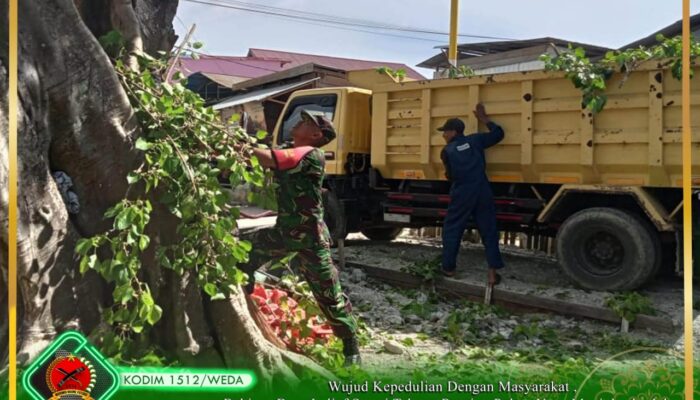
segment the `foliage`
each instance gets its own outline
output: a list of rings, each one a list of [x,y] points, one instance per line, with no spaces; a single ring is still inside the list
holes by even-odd
[[[474,72],[472,68],[466,65],[462,65],[457,67],[450,65],[448,72],[448,77],[451,79],[474,76]]]
[[[662,35],[658,35],[656,40],[660,43],[650,48],[641,47],[622,51],[618,50],[608,52],[602,59],[594,62],[587,57],[583,48],[574,48],[570,44],[568,50],[553,56],[544,53],[540,58],[545,64],[545,71],[564,71],[566,78],[571,80],[575,87],[582,91],[582,108],[587,108],[594,113],[599,113],[605,106],[608,97],[604,94],[607,87],[606,83],[615,71],[626,74],[622,80],[621,85],[626,81],[628,75],[646,61],[653,60],[661,60],[661,67],[669,67],[674,78],[681,80],[682,68],[682,37],[666,38]],[[692,66],[700,53],[700,43],[692,38],[690,55]]]
[[[379,74],[386,74],[399,81],[399,82],[403,82],[406,76],[406,70],[402,68],[397,69],[395,70],[391,68],[387,67],[379,67],[375,69]]]
[[[405,267],[401,267],[401,271],[406,272],[410,274],[420,278],[424,282],[430,282],[434,280],[438,273],[440,268],[441,262],[440,257],[433,257],[435,258],[426,259],[417,261]]]
[[[655,311],[649,299],[637,292],[628,292],[624,293],[619,293],[606,299],[606,306],[613,310],[616,314],[630,322],[633,322],[638,314],[643,314],[654,315]]]
[[[310,323],[315,319],[322,322],[324,321],[323,315],[308,284],[297,276],[293,274],[284,274],[280,280],[280,286],[287,290],[298,305],[297,309],[302,311],[297,318],[288,319],[284,330],[299,331],[299,339],[308,338],[311,334]],[[307,355],[324,367],[332,371],[338,371],[342,369],[344,358],[342,341],[332,335],[327,341],[317,340],[313,344],[304,343],[300,340],[298,344],[300,349]],[[358,341],[361,346],[369,343],[370,338],[365,325],[363,321],[358,321]]]
[[[583,101],[584,106],[597,113],[603,108],[607,100],[606,96],[602,93],[606,90],[606,80],[611,76],[613,71],[606,65],[592,62],[586,57],[585,50],[581,47],[574,49],[569,45],[569,51],[565,52],[554,58],[547,54],[543,55],[541,58],[545,63],[545,69],[549,71],[566,71],[566,77],[572,81],[575,87],[582,91]]]
[[[246,275],[235,266],[247,261],[251,244],[234,236],[239,210],[230,205],[220,182],[221,173],[226,173],[232,187],[245,183],[262,188],[266,176],[257,159],[251,155],[251,147],[257,140],[239,129],[222,125],[218,116],[197,94],[185,88],[185,78],[178,72],[171,83],[163,80],[168,66],[168,59],[156,59],[139,54],[140,73],[130,70],[120,60],[115,60],[115,70],[133,108],[142,133],[134,143],[135,149],[141,152],[143,163],[126,177],[129,187],[125,199],[107,210],[104,217],[113,220],[112,227],[106,232],[78,241],[75,251],[80,257],[80,272],[94,270],[113,285],[113,305],[104,311],[104,319],[115,328],[115,336],[110,342],[118,347],[124,346],[124,339],[157,323],[162,316],[162,308],[157,305],[148,285],[142,278],[146,252],[154,253],[157,266],[194,277],[200,288],[214,299],[222,299],[246,281]],[[154,207],[158,212],[169,214],[176,223],[172,228],[149,226]],[[106,45],[118,43],[116,35],[107,35],[101,42]]]
[[[401,307],[400,311],[403,316],[410,315],[414,315],[423,319],[425,319],[435,310],[435,306],[427,302],[421,302],[413,301]]]
[[[501,337],[484,337],[480,335],[481,326],[480,321],[491,314],[498,316],[503,316],[507,314],[499,307],[470,302],[464,302],[463,306],[452,311],[449,315],[445,322],[442,333],[443,337],[452,343],[459,346],[464,344],[471,345],[476,345],[500,341]]]

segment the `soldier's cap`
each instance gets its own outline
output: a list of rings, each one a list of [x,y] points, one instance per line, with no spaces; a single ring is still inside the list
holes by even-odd
[[[464,132],[465,126],[464,122],[460,119],[456,118],[451,118],[453,119],[448,119],[442,127],[437,128],[438,131],[455,131],[460,134]]]
[[[321,131],[324,136],[329,142],[336,138],[336,132],[334,127],[331,121],[327,118],[322,115],[312,113],[309,110],[303,109],[300,113],[302,119],[304,120],[313,122]]]

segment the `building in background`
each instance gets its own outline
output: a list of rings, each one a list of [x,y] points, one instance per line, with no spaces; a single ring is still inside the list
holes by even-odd
[[[380,67],[385,67],[395,70],[403,69],[406,73],[406,80],[414,80],[425,79],[421,74],[404,64],[390,62],[363,60],[261,49],[250,49],[246,57],[216,56],[205,55],[198,59],[184,58],[178,61],[177,66],[188,78],[187,88],[196,92],[210,105],[219,112],[224,120],[229,120],[234,113],[240,116],[238,122],[249,134],[254,134],[259,130],[272,131],[277,120],[289,95],[296,90],[322,87],[345,86],[353,85],[363,87],[383,80],[388,82],[387,76],[381,76],[375,70]]]
[[[458,45],[458,66],[465,65],[473,69],[476,75],[539,70],[544,68],[543,62],[539,61],[539,56],[546,53],[553,55],[558,51],[566,50],[570,42],[573,47],[582,47],[590,58],[602,57],[610,48],[588,44],[573,42],[551,37],[545,37],[536,39],[471,43]],[[643,38],[621,47],[620,51],[641,46],[650,47],[657,44],[657,35],[661,34],[667,37],[674,37],[682,34],[682,19]],[[445,78],[450,67],[447,56],[448,46],[438,46],[440,53],[422,62],[416,66],[435,70],[433,78]],[[700,37],[700,13],[690,17],[691,31],[695,37]]]
[[[234,84],[280,71],[290,62],[283,60],[245,57],[202,55],[199,59],[187,58],[182,58],[177,61],[176,68],[188,78],[187,87],[191,90],[197,92],[208,104],[212,104],[222,99],[233,95],[231,88]]]
[[[588,56],[593,57],[601,56],[611,49],[604,47],[581,43],[571,42],[561,39],[548,37],[525,40],[483,42],[463,44],[458,45],[458,66],[464,65],[470,67],[476,75],[480,75],[511,72],[518,72],[544,69],[544,63],[538,59],[543,54],[547,53],[553,55],[558,51],[563,51],[567,49],[570,42],[574,47],[581,47],[585,49]],[[422,62],[416,66],[435,70],[433,78],[446,77],[450,66],[447,55],[448,46],[438,46],[440,53]]]

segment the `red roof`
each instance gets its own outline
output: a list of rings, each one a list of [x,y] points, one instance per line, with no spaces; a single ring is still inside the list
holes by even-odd
[[[425,78],[417,72],[404,64],[387,62],[361,60],[326,56],[259,49],[250,49],[247,57],[231,56],[202,55],[197,60],[184,57],[178,60],[177,68],[186,76],[199,72],[248,78],[255,78],[310,63],[346,71],[370,69],[383,66],[395,69],[403,68],[410,78],[421,80]]]
[[[395,69],[403,68],[406,72],[407,76],[411,78],[421,80],[426,78],[405,64],[387,62],[363,60],[335,57],[290,52],[262,49],[256,49],[250,48],[248,55],[249,57],[286,60],[291,62],[285,65],[285,69],[309,63],[313,63],[332,68],[348,71],[368,69],[375,68],[383,66]]]
[[[242,57],[222,56],[202,55],[199,59],[181,58],[178,62],[177,68],[186,76],[199,72],[241,77],[248,78],[254,78],[280,71],[289,67],[289,62],[278,59],[267,59],[255,57]]]

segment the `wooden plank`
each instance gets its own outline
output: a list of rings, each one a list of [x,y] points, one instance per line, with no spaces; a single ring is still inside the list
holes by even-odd
[[[402,109],[392,110],[388,112],[388,120],[401,119],[414,119],[421,118],[421,109],[417,108],[412,108],[410,109]]]
[[[418,136],[414,135],[391,135],[387,140],[387,146],[421,146],[421,140]]]
[[[492,302],[508,309],[527,310],[537,310],[551,312],[575,317],[591,319],[612,323],[619,324],[621,320],[612,310],[606,308],[570,302],[538,296],[524,294],[496,288],[492,291]],[[406,272],[354,262],[346,261],[345,264],[349,267],[362,269],[368,276],[385,282],[409,288],[421,287],[422,283],[418,278]],[[483,301],[486,286],[477,285],[459,281],[451,278],[439,278],[434,283],[437,291],[449,291],[463,298],[478,301]],[[665,333],[676,333],[676,328],[671,320],[665,318],[640,314],[631,326],[638,329],[648,329]]]
[[[572,130],[563,130],[557,133],[540,134],[539,132],[531,139],[533,144],[538,145],[549,145],[553,144],[572,145],[580,145],[580,134]]]
[[[647,144],[649,139],[649,133],[646,131],[632,131],[626,132],[604,131],[596,131],[594,134],[594,141],[596,145],[601,144]]]
[[[421,100],[421,98],[417,97],[403,97],[401,98],[390,99],[386,101],[388,102],[386,103],[408,102],[420,102]]]
[[[648,162],[651,167],[663,166],[663,106],[664,102],[663,95],[663,82],[662,78],[663,74],[660,72],[651,71],[649,74],[650,91],[648,97],[649,116],[648,139],[648,144],[649,158]]]
[[[664,94],[663,75],[661,72],[655,72],[653,71],[649,73],[649,82],[650,90],[648,96],[649,105],[648,132],[648,148],[649,182],[655,186],[667,186],[671,182],[667,171],[664,165],[664,142],[663,138],[664,122],[664,105],[666,102]]]
[[[480,87],[477,85],[469,86],[469,102],[466,110],[474,110],[476,106],[479,102],[479,95]],[[478,126],[478,122],[474,116],[470,113],[469,117],[466,122],[466,133],[478,132],[479,128]],[[490,108],[487,112],[491,112]]]
[[[682,103],[682,97],[680,92],[673,92],[669,93],[664,93],[663,100],[665,107],[681,107]],[[691,94],[691,99],[690,103],[694,106],[700,104],[700,94]]]
[[[420,136],[421,150],[420,163],[424,165],[430,164],[430,150],[431,142],[430,144],[431,134],[431,108],[432,104],[431,95],[432,90],[428,88],[422,91],[421,126]]]
[[[588,110],[583,110],[581,115],[580,134],[580,166],[589,167],[593,165],[593,141],[594,121],[592,113]]]
[[[372,129],[371,154],[371,163],[375,166],[386,166],[387,128],[387,121],[388,93],[375,93],[373,96]]]
[[[565,112],[582,111],[580,98],[570,98],[557,98],[537,99],[534,104],[534,112]],[[640,95],[638,96],[624,96],[613,97],[609,99],[605,106],[604,110],[618,110],[640,108],[647,108],[648,102],[646,96]]]
[[[610,96],[607,101],[604,110],[618,109],[622,110],[622,109],[645,108],[648,106],[648,102],[647,98],[642,94],[637,95],[615,96]]]
[[[431,111],[432,117],[437,118],[451,118],[455,117],[460,118],[464,118],[468,116],[472,111],[468,109],[468,105],[462,104],[457,105],[449,106],[439,106],[433,107]]]
[[[523,81],[521,84],[521,130],[520,134],[521,142],[521,162],[527,169],[532,163],[532,159],[533,145],[532,141],[533,135],[533,106],[534,100],[533,85],[533,81]]]
[[[537,113],[552,112],[558,112],[581,111],[581,102],[580,98],[570,98],[565,98],[533,99],[533,111]]]

